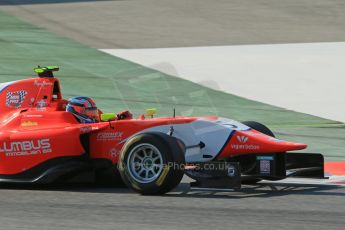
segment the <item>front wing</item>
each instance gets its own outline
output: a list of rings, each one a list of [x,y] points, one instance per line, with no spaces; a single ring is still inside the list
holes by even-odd
[[[256,155],[256,161],[250,174],[241,174],[241,165],[237,162],[221,162],[193,163],[194,167],[189,167],[186,171],[187,175],[196,180],[195,182],[191,183],[191,187],[226,188],[240,189],[243,181],[257,181],[262,179],[269,180],[280,180],[289,177],[294,177],[324,179],[324,159],[322,154],[308,153],[276,153],[274,154],[260,154]]]

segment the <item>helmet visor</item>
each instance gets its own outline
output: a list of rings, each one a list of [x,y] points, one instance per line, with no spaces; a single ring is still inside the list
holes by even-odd
[[[85,110],[84,114],[88,117],[93,119],[98,122],[99,120],[99,113],[97,107],[92,107],[88,108],[85,108]]]

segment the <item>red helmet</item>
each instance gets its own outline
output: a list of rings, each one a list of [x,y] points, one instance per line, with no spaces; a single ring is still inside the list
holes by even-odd
[[[66,111],[70,112],[82,123],[90,123],[99,122],[100,120],[99,116],[99,112],[94,102],[91,98],[87,97],[77,96],[79,97],[74,97],[69,99],[66,107]]]

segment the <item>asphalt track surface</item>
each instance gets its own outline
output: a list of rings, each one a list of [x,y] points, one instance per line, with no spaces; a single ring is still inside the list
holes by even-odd
[[[174,191],[164,196],[141,196],[130,192],[126,189],[116,188],[96,188],[88,186],[72,187],[52,187],[48,188],[22,187],[21,189],[2,186],[0,205],[1,209],[0,218],[0,229],[123,229],[164,229],[168,230],[181,229],[263,229],[315,229],[344,229],[344,214],[345,210],[344,203],[345,188],[335,187],[327,187],[318,185],[312,186],[268,184],[247,187],[239,192],[210,191],[190,190],[188,183],[183,183]]]
[[[28,187],[0,186],[0,229],[186,229],[344,229],[345,204],[344,200],[345,188],[334,186],[313,186],[268,184],[255,187],[245,187],[241,192],[190,191],[184,182],[177,190],[165,196],[157,197],[140,196],[122,188],[96,188],[91,186],[73,187]],[[42,26],[49,24],[41,14],[52,15],[60,15],[50,30],[96,48],[134,48],[142,46],[149,47],[159,47],[201,45],[226,45],[244,43],[267,43],[329,41],[341,41],[345,39],[343,13],[344,9],[342,1],[304,1],[251,1],[232,1],[235,14],[225,14],[235,18],[226,22],[239,25],[233,28],[224,27],[224,19],[208,15],[209,19],[221,23],[214,31],[214,35],[205,36],[209,28],[197,30],[193,36],[188,34],[177,43],[170,43],[183,33],[181,25],[186,22],[186,28],[190,28],[194,21],[185,19],[193,10],[193,4],[187,5],[180,1],[173,1],[174,9],[169,10],[156,1],[146,1],[138,6],[138,1],[101,1],[96,3],[91,1],[70,1],[66,4],[28,5],[12,5],[13,1],[0,1],[0,8],[5,10]],[[128,64],[114,59],[110,60],[105,57],[63,40],[58,40],[32,27],[14,23],[5,16],[1,20],[9,20],[9,27],[18,29],[11,34],[1,34],[0,41],[5,43],[1,48],[1,79],[23,77],[35,62],[53,61],[63,65],[72,78],[62,77],[67,86],[64,91],[72,95],[71,87],[80,75],[89,77],[90,84],[96,84],[91,78],[96,76],[87,66],[102,67],[115,63],[117,68],[125,69]],[[255,105],[249,102],[234,98],[242,112],[249,108],[251,115],[270,120],[265,111],[274,111],[281,116],[286,115],[287,126],[278,126],[279,135],[296,137],[296,132],[304,131],[297,138],[312,138],[315,143],[320,142],[330,153],[333,145],[340,149],[344,141],[344,128],[337,126],[332,131],[316,124],[328,125],[330,121],[296,115],[274,108]],[[129,28],[127,19],[118,24],[122,29],[116,32],[106,24],[110,19],[98,13],[95,8],[85,11],[91,4],[102,9],[111,9],[109,4],[134,4],[127,7],[118,7],[124,16],[135,19]],[[147,23],[134,16],[146,13],[149,7],[161,6],[160,16],[154,21],[163,23],[146,32],[149,26],[142,28],[143,33],[138,36],[132,32]],[[212,0],[200,6],[204,12],[226,11],[224,4],[228,1],[220,1],[216,6]],[[246,11],[250,15],[264,15],[261,26],[254,26],[246,19],[240,20]],[[164,33],[156,39],[155,31],[173,26],[180,29],[171,34]],[[41,50],[50,48],[57,45],[65,44],[51,56]],[[91,92],[89,87],[85,90],[105,100],[107,104],[105,92]],[[234,36],[223,36],[222,40],[218,40],[220,34],[232,28]],[[217,24],[195,18],[194,24],[199,25]],[[85,26],[68,28],[61,25],[85,22]],[[168,24],[162,20],[163,16],[177,19]],[[99,58],[99,62],[92,62],[86,58],[87,55]],[[65,62],[84,65],[76,70]],[[99,31],[90,28],[89,23],[100,26]],[[105,69],[100,75],[96,75],[98,81],[107,73]],[[41,40],[33,35],[33,31],[42,35]],[[259,23],[258,16],[250,20]],[[31,1],[15,1],[23,4]],[[101,25],[97,21],[106,18]],[[70,55],[61,54],[73,50]],[[232,114],[232,110],[220,112]],[[64,11],[55,8],[64,6]],[[217,94],[217,98],[227,96]],[[27,10],[29,17],[22,12]],[[117,107],[123,106],[119,101]],[[307,126],[299,126],[307,122]],[[85,20],[86,16],[93,19]],[[36,46],[38,42],[45,43]],[[7,43],[8,39],[14,43]],[[294,119],[287,120],[290,116]],[[322,136],[328,136],[325,140]]]
[[[54,0],[0,0],[0,8],[17,16],[49,30],[68,37],[94,48],[159,48],[193,46],[205,46],[243,44],[262,44],[308,42],[322,42],[345,41],[345,17],[344,13],[345,5],[344,0],[245,0],[188,0],[146,0],[102,1],[64,0],[60,1]]]

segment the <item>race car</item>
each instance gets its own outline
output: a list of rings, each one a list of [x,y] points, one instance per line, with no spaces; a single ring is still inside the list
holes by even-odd
[[[86,178],[96,182],[124,183],[130,188],[139,193],[153,195],[169,192],[178,185],[185,174],[195,180],[191,186],[208,187],[239,188],[244,183],[254,183],[260,180],[279,180],[291,176],[324,178],[324,163],[322,154],[294,153],[290,151],[306,149],[307,145],[277,139],[267,127],[257,122],[240,122],[215,116],[195,117],[174,116],[161,118],[155,117],[156,109],[148,109],[146,113],[137,118],[133,118],[125,113],[118,114],[98,112],[101,120],[91,123],[82,123],[71,113],[66,110],[67,100],[63,99],[59,80],[52,73],[59,70],[57,66],[35,67],[38,77],[14,81],[0,84],[0,101],[1,105],[0,116],[1,123],[0,140],[0,182],[13,183],[55,183],[69,181],[77,182],[81,178]]]

